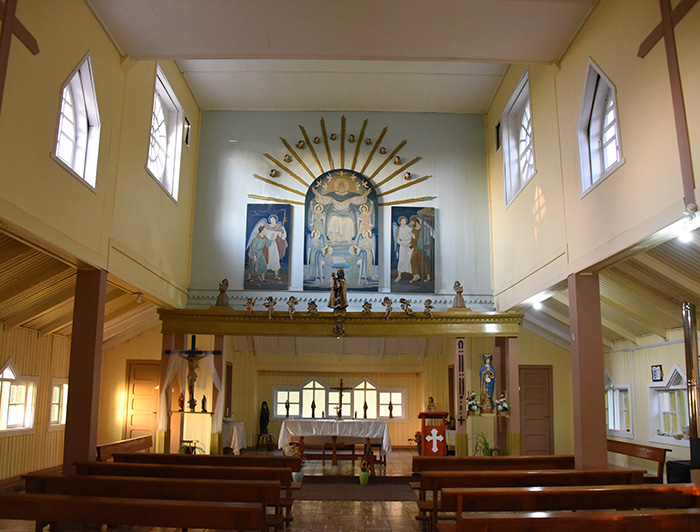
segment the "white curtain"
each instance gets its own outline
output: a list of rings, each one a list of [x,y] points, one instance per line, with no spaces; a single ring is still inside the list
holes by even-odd
[[[208,355],[198,361],[200,370],[195,383],[195,390],[208,390],[210,376],[215,388],[219,391],[216,403],[214,406],[212,424],[212,433],[220,433],[222,429],[223,413],[223,394],[221,378],[216,371],[214,361],[214,356],[224,356],[222,355]],[[176,375],[181,386],[186,386],[187,380],[188,364],[184,357],[173,354],[169,358],[164,385],[160,395],[160,403],[158,421],[158,429],[165,431],[167,427],[169,406],[167,400],[167,390],[171,389],[173,381]],[[185,406],[190,398],[185,397]]]

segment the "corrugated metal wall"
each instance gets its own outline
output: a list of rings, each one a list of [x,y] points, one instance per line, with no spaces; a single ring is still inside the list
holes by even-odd
[[[32,431],[18,435],[0,435],[0,480],[33,471],[62,464],[64,434],[63,430],[48,431],[52,378],[68,378],[70,338],[52,335],[42,337],[36,332],[21,328],[16,328],[6,332],[0,331],[0,365],[4,363],[11,357],[17,370],[24,376],[36,378],[37,386],[35,405],[34,427]]]

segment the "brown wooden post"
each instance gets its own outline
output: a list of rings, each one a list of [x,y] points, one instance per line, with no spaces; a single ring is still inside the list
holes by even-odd
[[[568,277],[572,367],[572,374],[575,466],[582,469],[607,468],[607,443],[605,411],[604,366],[602,347],[602,330],[598,274],[573,274]]]
[[[63,472],[67,474],[74,473],[73,463],[77,461],[94,460],[96,455],[101,370],[107,272],[103,270],[77,270],[70,355],[69,384],[67,403],[64,443]]]

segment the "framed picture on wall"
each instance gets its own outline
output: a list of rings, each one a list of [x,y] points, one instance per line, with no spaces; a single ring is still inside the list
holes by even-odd
[[[291,211],[291,204],[249,204],[247,208],[246,227],[247,240],[245,252],[245,268],[244,289],[277,290],[287,290],[289,277],[289,255],[288,251],[289,237],[289,219]]]
[[[663,381],[663,372],[662,365],[652,365],[651,367],[652,381],[654,382],[658,382]]]

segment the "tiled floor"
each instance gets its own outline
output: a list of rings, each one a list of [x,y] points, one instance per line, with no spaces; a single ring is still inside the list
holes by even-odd
[[[321,531],[344,532],[404,532],[417,531],[422,530],[415,518],[418,506],[412,501],[296,501],[293,508],[294,522],[284,530],[291,532],[314,532]],[[335,467],[327,460],[324,466],[320,460],[308,460],[304,468],[304,475],[331,477],[335,475],[356,475],[359,470],[359,461],[341,460]],[[387,456],[386,465],[376,465],[376,475],[381,476],[411,476],[411,461],[416,451],[396,450]],[[31,532],[35,530],[33,521],[22,521],[0,520],[0,532]],[[180,529],[162,528],[124,528],[108,530],[112,532],[173,532]],[[201,532],[198,530],[189,528],[190,532]],[[387,484],[387,490],[391,490],[391,485]]]

